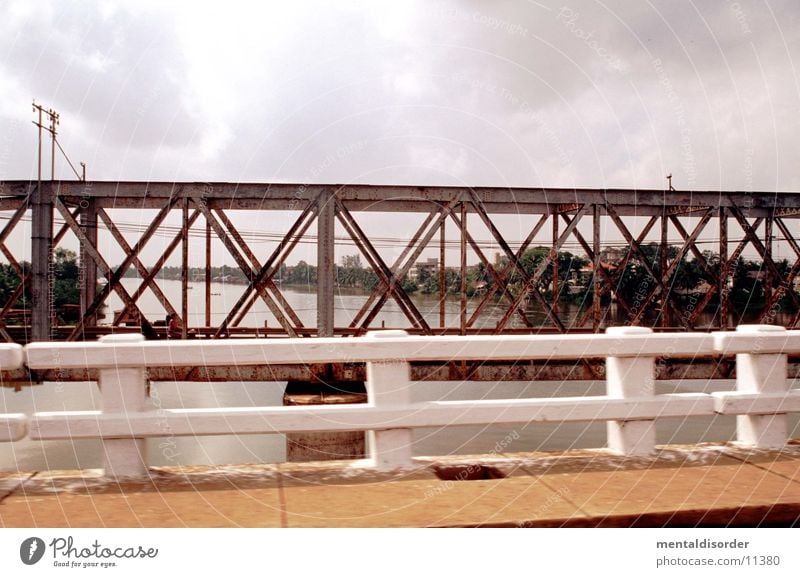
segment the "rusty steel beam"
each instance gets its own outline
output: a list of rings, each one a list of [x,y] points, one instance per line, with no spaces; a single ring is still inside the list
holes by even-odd
[[[0,335],[8,342],[13,342],[12,338],[5,330],[5,324],[3,321],[9,312],[19,299],[28,283],[30,277],[30,273],[23,276],[18,284],[0,311]],[[69,229],[68,225],[65,222],[53,238],[53,246],[57,246]],[[72,213],[74,218],[78,216],[80,209],[77,209]]]
[[[28,208],[28,203],[26,198],[26,202],[21,203],[16,209],[5,225],[0,233],[0,247],[5,255],[9,258],[9,262],[15,270],[20,278],[22,279],[21,268],[14,257],[6,247],[5,242],[10,234],[26,213]]]
[[[684,213],[718,207],[746,206],[751,217],[765,216],[773,209],[778,216],[797,217],[800,206],[800,192],[761,192],[689,191],[617,189],[510,188],[506,187],[442,187],[375,185],[358,185],[334,186],[325,184],[158,182],[104,181],[56,181],[42,183],[44,188],[53,188],[66,204],[76,206],[83,200],[95,197],[104,208],[159,208],[167,198],[202,196],[211,208],[276,210],[289,209],[299,201],[313,201],[323,189],[332,189],[349,210],[429,212],[430,208],[426,203],[446,203],[467,191],[474,191],[490,213],[531,214],[557,211],[558,207],[574,205],[577,197],[583,203],[591,205],[613,204],[621,216],[645,216],[660,215],[664,206],[678,207],[674,213]],[[30,181],[2,181],[1,186],[0,207],[15,206],[14,201],[25,197],[35,187]]]
[[[512,250],[483,207],[480,199],[475,194],[471,194],[472,203],[481,219],[503,252],[509,260],[509,266],[504,270],[517,269],[524,279],[525,275],[524,269],[521,265],[519,259],[524,255],[524,250],[521,246],[516,255]],[[500,285],[502,289],[510,298],[513,307],[514,299],[507,287],[506,276],[503,272],[499,275],[495,275],[496,284]],[[532,326],[525,313],[521,309],[517,309],[527,326]],[[532,241],[539,229],[538,225],[526,239]],[[477,310],[472,316],[467,326],[471,326],[477,319]],[[490,267],[494,272],[494,268],[487,259],[483,259],[488,270]],[[540,221],[543,225],[547,219],[547,215],[542,215]],[[462,219],[466,217],[466,212],[462,215]],[[484,301],[488,303],[488,294]],[[554,221],[558,216],[554,216]],[[524,242],[523,246],[527,246]]]
[[[159,212],[133,247],[126,251],[126,257],[118,268],[114,272],[99,254],[96,244],[96,235],[87,236],[82,229],[72,217],[72,223],[64,213],[66,209],[60,200],[56,197],[56,205],[73,231],[79,238],[81,245],[81,249],[89,255],[103,271],[106,276],[108,283],[87,308],[85,314],[79,321],[73,338],[77,338],[79,329],[86,325],[89,320],[93,318],[100,306],[105,300],[112,290],[117,291],[125,306],[121,319],[133,309],[137,312],[143,323],[150,324],[135,304],[136,302],[121,285],[121,280],[127,270],[137,259],[142,250],[156,232],[161,223],[165,220],[175,202],[168,202]],[[120,234],[114,238],[128,244]]]
[[[181,320],[181,336],[184,340],[188,335],[188,323],[189,319],[188,310],[189,245],[189,198],[184,198],[181,202],[181,288],[181,312],[180,316]]]
[[[317,328],[321,336],[332,336],[335,324],[334,293],[335,257],[335,225],[337,213],[336,192],[330,189],[322,188],[316,198],[317,207]]]
[[[302,323],[299,317],[285,298],[272,279],[270,274],[266,274],[271,268],[267,266],[263,275],[257,273],[253,282],[247,288],[254,290],[260,295],[265,289],[269,289],[273,297],[289,320],[296,327],[301,327]],[[262,266],[259,260],[234,225],[227,216],[223,210],[218,209],[214,211],[245,257],[249,259],[255,270],[261,272]]]
[[[563,244],[576,228],[583,215],[588,212],[589,206],[585,204],[575,215],[566,228],[559,236],[556,242],[551,248],[550,254],[542,260],[535,271],[528,277],[512,305],[497,324],[496,330],[497,334],[506,326],[512,315],[519,307],[528,294],[532,294],[537,298],[552,321],[562,332],[566,332],[566,328],[544,299],[535,286],[550,264],[553,258],[557,258],[557,254]],[[519,263],[515,263],[524,276],[524,270]],[[552,217],[557,219],[557,214]]]
[[[127,256],[120,267],[115,271],[111,268],[92,242],[84,233],[80,225],[70,213],[66,207],[57,196],[54,200],[55,207],[60,213],[66,223],[78,239],[82,248],[92,258],[109,281],[86,310],[86,314],[79,319],[68,339],[73,340],[77,339],[86,324],[86,320],[93,317],[112,290],[116,292],[126,307],[136,310],[144,326],[152,330],[150,323],[136,304],[120,281],[125,271],[136,256],[155,233],[159,225],[170,211],[165,207],[138,240],[133,248],[133,252]]]
[[[253,281],[248,286],[227,315],[218,329],[217,336],[223,333],[232,321],[235,327],[241,321],[257,299],[260,293],[258,289],[263,287],[266,278],[271,278],[280,267],[316,218],[317,210],[317,203],[309,203],[297,218],[273,252],[260,268]],[[295,315],[297,327],[303,327],[302,323]]]
[[[125,267],[120,267],[115,273],[96,248],[86,236],[80,226],[57,196],[54,200],[55,208],[59,211],[69,227],[76,236],[87,253],[96,263],[108,280],[108,283],[87,309],[86,316],[81,318],[67,340],[75,340],[81,333],[86,323],[86,319],[94,315],[111,290],[115,291],[125,304],[136,310],[145,326],[150,326],[149,322],[133,301],[130,295],[120,282]],[[155,220],[133,248],[137,253],[155,231],[160,221]],[[132,255],[128,255],[127,259],[132,259]]]
[[[50,340],[52,323],[52,288],[51,267],[53,255],[53,201],[52,188],[41,186],[41,181],[31,197],[31,299],[32,303],[31,332],[33,339],[39,341]]]
[[[659,281],[661,286],[661,295],[668,295],[670,291],[669,279],[670,275],[666,273],[668,266],[668,229],[669,221],[665,210],[660,217],[661,227],[661,236],[659,249],[660,269]],[[662,327],[670,326],[670,308],[662,306],[660,312],[660,319]]]
[[[205,222],[205,264],[204,287],[205,306],[204,309],[204,323],[206,327],[211,326],[211,316],[212,312],[211,307],[211,291],[212,269],[212,228],[209,222]]]
[[[585,242],[583,245],[587,255],[590,255],[593,265],[592,277],[593,289],[592,315],[593,321],[592,326],[594,333],[600,333],[602,326],[601,301],[602,292],[601,289],[601,260],[600,250],[601,239],[600,222],[600,209],[599,205],[593,205],[592,238],[593,242],[591,252]],[[578,237],[580,242],[582,238],[579,233]]]
[[[354,185],[334,186],[325,184],[245,183],[151,182],[55,181],[51,184],[57,189],[59,196],[79,195],[84,197],[95,196],[123,197],[131,196],[156,198],[203,196],[208,200],[215,198],[225,199],[246,198],[262,199],[277,198],[291,198],[309,200],[317,197],[324,188],[334,188],[340,200],[356,199],[373,202],[400,197],[411,199],[449,201],[466,191],[472,190],[486,202],[491,200],[520,204],[537,203],[551,205],[572,205],[578,197],[583,204],[603,204],[662,207],[666,205],[689,207],[730,206],[746,206],[751,209],[800,206],[800,193],[788,192],[777,194],[773,191],[760,192],[683,191],[615,189],[512,188],[506,187],[449,187],[378,185]],[[29,181],[7,181],[0,184],[7,193],[25,194],[30,188]]]
[[[782,278],[778,278],[779,285],[775,291],[767,297],[767,302],[760,316],[759,322],[763,322],[769,316],[774,316],[774,312],[778,310],[780,300],[790,291],[795,294],[794,286],[794,282],[800,270],[800,247],[781,218],[775,218],[774,221],[795,254],[796,258],[788,273]],[[794,319],[790,322],[790,329],[795,327],[797,315],[794,315]]]
[[[399,256],[397,257],[390,270],[401,282],[407,275],[413,265],[417,260],[422,252],[428,245],[441,225],[446,219],[448,210],[452,210],[452,205],[432,212],[428,215]],[[369,296],[361,308],[350,322],[349,327],[355,327],[361,324],[360,328],[366,330],[382,308],[390,295],[388,288],[384,285],[379,285]]]
[[[708,263],[701,251],[697,248],[696,243],[692,242],[689,249],[693,252],[695,258],[706,274],[710,288],[705,292],[701,301],[689,314],[687,318],[687,322],[689,326],[694,327],[697,320],[713,297],[720,289],[716,274]],[[677,217],[670,217],[676,229],[681,235],[685,242],[691,237],[685,229]],[[727,259],[727,240],[726,245],[725,259]],[[724,328],[724,323],[719,325]],[[720,263],[724,262],[721,257]],[[708,210],[713,212],[713,208]]]
[[[501,295],[514,305],[515,301],[515,297],[508,288],[505,276],[501,277],[472,236],[461,224],[461,220],[459,215],[455,211],[451,211],[450,216],[457,226],[459,230],[465,230],[466,241],[486,267],[487,271],[491,274],[495,282],[502,290]],[[517,308],[517,313],[522,319],[526,326],[534,327],[522,308]],[[522,275],[525,276],[524,270],[519,266],[517,259],[513,259],[509,266],[513,268],[519,267]],[[471,327],[473,323],[467,322],[467,328]],[[543,218],[546,222],[547,217]]]
[[[762,258],[763,265],[766,267],[770,274],[777,278],[781,277],[780,273],[777,268],[771,257],[771,252],[764,245],[755,233],[755,229],[751,226],[745,217],[739,209],[735,207],[730,209],[732,214],[742,228],[746,236],[750,241],[751,244]],[[800,309],[800,298],[793,290],[788,293],[796,308]],[[764,221],[771,221],[771,217],[766,217]],[[771,231],[771,225],[765,229]]]
[[[443,218],[440,223],[439,262],[438,275],[439,273],[439,327],[443,329],[446,325],[446,252],[446,218]],[[440,209],[444,214],[444,208]]]
[[[144,275],[140,284],[131,296],[133,302],[137,301],[147,288],[153,289],[158,285],[153,281],[171,255],[180,243],[182,238],[182,232],[180,231],[175,235],[152,268]],[[200,216],[200,212],[196,210],[189,217],[190,226]],[[164,299],[163,303],[168,312],[177,312],[168,300]],[[122,314],[124,315],[128,313],[128,308],[126,305]]]
[[[636,324],[649,304],[661,293],[662,301],[662,306],[670,307],[672,310],[680,319],[685,328],[690,328],[686,323],[686,321],[672,301],[671,295],[662,293],[658,275],[654,271],[650,262],[644,253],[639,242],[633,237],[628,229],[622,221],[615,209],[609,205],[606,210],[618,229],[629,244],[630,248],[636,255],[639,259],[642,265],[653,280],[655,284],[654,288],[643,301],[632,322]]]
[[[106,227],[126,254],[134,254],[134,250],[127,241],[104,209],[98,209],[97,214],[103,222]],[[152,283],[148,285],[154,293],[161,303],[166,309],[168,313],[173,313],[177,312],[167,297],[156,283]],[[143,278],[148,276],[148,270],[137,256],[133,257],[132,264]],[[129,312],[129,307],[125,306],[120,316],[120,320],[126,317]],[[138,291],[131,295],[132,301],[136,302],[142,293]],[[111,324],[117,324],[116,320]]]
[[[625,271],[631,255],[631,250],[629,246],[624,258],[616,273],[608,272],[600,266],[596,268],[602,278],[597,280],[600,284],[599,294],[601,296],[607,292],[613,291],[615,286],[619,283]],[[593,244],[594,248],[590,247],[577,227],[572,233],[584,249],[588,258],[594,262],[600,263],[600,244],[599,229],[593,229]],[[658,220],[658,216],[652,216],[643,228],[636,240],[640,245]],[[627,314],[629,319],[633,319],[635,315],[630,304],[625,299],[622,295],[617,295],[617,303],[620,304]],[[597,333],[596,326],[593,324],[593,328]]]
[[[772,213],[765,218],[764,243],[765,248],[764,261],[769,260],[770,262],[774,262],[772,258],[773,219]],[[773,278],[780,278],[780,274],[773,276],[771,267],[767,266],[765,273],[765,278],[763,288],[766,301],[769,302],[772,300]],[[769,309],[765,309],[760,320],[764,319],[764,314]]]
[[[556,251],[556,255],[552,262],[552,275],[553,277],[551,283],[551,307],[554,315],[558,315],[559,285],[558,279],[559,271],[559,258],[558,251]],[[559,225],[558,213],[554,213],[552,219],[552,235],[551,240],[553,245],[557,244]]]
[[[381,282],[385,284],[387,289],[394,298],[407,318],[418,328],[422,329],[427,334],[431,333],[431,328],[419,310],[402,287],[400,282],[385,263],[367,236],[347,209],[335,197],[336,209],[336,216],[353,241],[368,261]]]
[[[236,262],[240,269],[245,275],[249,283],[252,283],[256,274],[242,255],[234,242],[233,242],[223,226],[212,213],[208,207],[204,199],[200,197],[194,197],[194,203],[197,208],[211,225],[219,239]],[[289,336],[297,336],[296,330],[285,317],[279,307],[266,291],[259,294],[259,295],[265,303]]]
[[[726,209],[721,207],[719,209],[719,248],[720,270],[718,274],[719,281],[717,284],[720,302],[719,306],[720,322],[720,330],[726,330],[729,328],[729,311],[728,307],[729,299],[728,279],[731,275],[730,268],[728,262],[728,238],[727,215]]]
[[[531,231],[514,254],[515,259],[511,259],[501,271],[496,271],[495,267],[490,263],[484,263],[488,270],[495,280],[491,287],[483,297],[473,312],[467,324],[468,327],[472,327],[478,319],[483,310],[491,301],[498,290],[502,291],[504,297],[509,299],[513,305],[513,297],[507,285],[507,279],[512,270],[516,268],[516,264],[548,220],[548,215],[543,214],[534,226]],[[520,311],[526,326],[533,326],[524,311]]]
[[[696,247],[696,242],[698,237],[710,220],[714,211],[709,208],[697,224],[692,232],[688,237],[684,237],[684,242],[676,256],[666,269],[666,273],[662,272],[665,278],[665,282],[669,282],[669,280],[676,271],[684,257],[691,247]]]
[[[81,316],[85,318],[86,325],[95,325],[97,321],[96,316],[87,317],[86,313],[87,309],[96,296],[97,288],[97,276],[98,270],[84,250],[80,249],[79,258],[82,283],[80,305]],[[98,210],[93,199],[85,201],[85,206],[81,205],[80,210],[80,221],[85,237],[97,247],[98,224],[97,219]]]
[[[695,213],[702,212],[714,208],[713,206],[682,206],[666,206],[664,209],[664,213],[668,216],[682,216],[691,215]]]
[[[467,204],[463,198],[460,207],[460,264],[459,268],[460,274],[460,283],[459,324],[460,330],[462,335],[466,334],[467,324],[467,296],[466,292],[467,286],[467,281],[466,279],[467,271]]]

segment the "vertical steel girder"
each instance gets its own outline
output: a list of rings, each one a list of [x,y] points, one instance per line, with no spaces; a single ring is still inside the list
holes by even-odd
[[[31,226],[32,230],[31,261],[31,296],[33,312],[31,322],[31,338],[35,341],[51,340],[52,316],[52,288],[51,267],[53,256],[53,217],[54,199],[50,187],[41,186],[41,181],[33,193],[32,202]]]
[[[335,256],[335,225],[337,208],[334,190],[323,190],[317,200],[317,221],[318,225],[317,238],[317,335],[323,337],[333,336],[335,324],[334,294]]]

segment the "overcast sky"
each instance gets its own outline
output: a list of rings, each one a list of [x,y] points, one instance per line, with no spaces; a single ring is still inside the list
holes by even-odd
[[[74,161],[86,160],[91,179],[335,182],[610,187],[663,187],[665,174],[672,171],[676,187],[694,189],[800,190],[798,133],[800,126],[800,3],[790,0],[600,2],[592,0],[533,1],[343,2],[268,2],[256,7],[235,0],[208,5],[155,2],[48,2],[0,1],[0,178],[28,178],[35,174],[35,135],[30,104],[32,98],[61,112],[61,141]],[[62,162],[58,174],[68,179],[68,168]]]
[[[797,0],[637,1],[562,0],[558,1],[298,2],[175,4],[160,1],[76,2],[0,0],[0,179],[35,178],[36,137],[31,98],[61,113],[60,140],[74,162],[86,161],[89,179],[137,180],[248,181],[582,187],[664,188],[669,172],[677,189],[800,191],[800,61],[800,4]],[[366,224],[369,233],[408,238],[410,221],[384,218]],[[256,230],[286,229],[290,221],[271,214],[251,217],[244,227]],[[505,233],[509,239],[525,237],[529,223]],[[59,160],[57,176],[72,178],[67,164]],[[314,258],[311,244],[291,259]],[[155,255],[168,241],[163,237],[150,243]],[[139,215],[143,227],[153,215]]]

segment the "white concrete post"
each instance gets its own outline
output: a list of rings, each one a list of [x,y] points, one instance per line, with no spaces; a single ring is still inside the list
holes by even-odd
[[[741,325],[736,328],[736,334],[749,335],[752,339],[752,353],[736,355],[736,384],[737,392],[748,393],[786,393],[789,387],[788,380],[788,362],[786,354],[759,354],[759,337],[786,332],[784,327],[769,325]],[[760,448],[779,448],[784,446],[788,439],[788,431],[785,413],[769,415],[737,415],[737,440],[744,445]]]
[[[411,384],[409,363],[404,361],[394,361],[392,362],[377,362],[367,363],[367,379],[366,386],[368,398],[368,404],[377,408],[399,407],[407,407],[411,402],[410,392]],[[367,438],[371,459],[377,470],[384,471],[406,468],[412,466],[412,430],[407,428],[391,428],[391,423],[387,423],[388,428],[369,432]],[[407,336],[406,331],[392,330],[369,333],[366,337],[375,339]]]
[[[21,440],[27,433],[27,419],[25,415],[21,413],[13,414],[0,414],[0,442]],[[23,364],[23,348],[17,344],[0,344],[0,369],[5,370],[12,370],[19,369]]]
[[[144,409],[146,400],[146,383],[145,366],[135,368],[123,368],[103,369],[99,370],[99,384],[101,391],[103,413],[112,413],[128,415],[140,412]],[[104,472],[107,477],[118,478],[147,476],[146,453],[145,438],[135,438],[131,429],[131,438],[103,440],[104,460]],[[106,335],[99,340],[105,344],[115,344],[140,342],[144,340],[143,335],[137,334]]]
[[[653,357],[626,358],[611,355],[606,360],[606,374],[607,396],[615,398],[635,398],[650,397],[654,396],[655,361]],[[650,455],[655,449],[655,420],[608,421],[607,426],[608,445],[610,449],[623,455],[636,456]],[[611,327],[605,332],[610,335],[623,336],[636,335],[644,337],[652,333],[651,329],[644,327]],[[619,347],[627,346],[621,341]],[[624,348],[620,349],[618,353],[624,352]]]

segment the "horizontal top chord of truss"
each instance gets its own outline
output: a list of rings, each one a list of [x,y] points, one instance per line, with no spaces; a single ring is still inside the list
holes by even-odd
[[[430,210],[430,203],[446,204],[466,193],[482,204],[485,211],[490,213],[531,214],[574,212],[580,205],[613,205],[619,216],[645,216],[660,215],[664,210],[673,215],[690,214],[709,207],[732,207],[746,211],[749,216],[800,217],[800,192],[694,191],[575,188],[554,188],[462,187],[399,185],[355,185],[264,183],[96,181],[55,181],[42,183],[42,194],[57,194],[67,206],[76,206],[89,199],[94,199],[99,208],[161,208],[168,198],[203,198],[210,208],[239,209],[302,210],[307,202],[315,201],[323,191],[335,192],[338,199],[350,210],[417,212]],[[0,181],[0,210],[13,210],[24,199],[35,193],[36,181]]]

